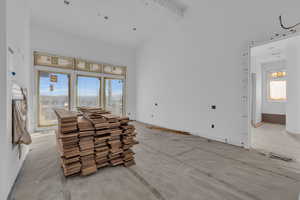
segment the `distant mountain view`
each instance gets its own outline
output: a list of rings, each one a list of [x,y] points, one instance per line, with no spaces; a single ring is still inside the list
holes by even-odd
[[[40,96],[40,125],[45,126],[51,125],[55,125],[57,122],[56,116],[53,111],[54,108],[63,108],[68,109],[69,107],[69,100],[68,96],[65,96],[60,95],[56,96]],[[118,115],[122,115],[122,111],[123,103],[122,98],[123,98],[121,94],[115,94],[109,97],[106,97],[106,106],[105,104],[106,109],[112,112],[113,114]],[[99,98],[96,96],[80,96],[78,99],[78,105],[83,106],[99,106]]]
[[[40,125],[43,126],[55,125],[57,122],[56,116],[54,113],[53,109],[56,108],[63,108],[68,109],[69,107],[69,100],[68,96],[40,96],[40,111],[39,113]]]

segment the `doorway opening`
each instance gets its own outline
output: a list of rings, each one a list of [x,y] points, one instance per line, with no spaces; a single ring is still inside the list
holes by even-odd
[[[284,39],[253,47],[250,49],[251,55],[250,79],[251,109],[250,147],[268,155],[287,160],[294,160],[300,163],[300,132],[297,128],[298,126],[295,120],[300,120],[296,111],[300,106],[300,102],[297,95],[300,94],[300,81],[298,82],[300,78],[300,36],[293,37]]]
[[[53,110],[55,108],[70,109],[70,75],[66,73],[53,72],[45,71],[38,71],[38,125],[41,127],[45,127],[52,126],[57,124],[57,118]]]
[[[84,106],[91,107],[100,107],[101,105],[101,78],[99,77],[86,76],[78,75],[77,78],[77,106],[80,107]]]
[[[122,79],[108,78],[104,78],[105,89],[104,98],[104,103],[105,101],[104,108],[107,110],[111,111],[113,114],[121,116],[124,115],[124,99],[124,80]]]

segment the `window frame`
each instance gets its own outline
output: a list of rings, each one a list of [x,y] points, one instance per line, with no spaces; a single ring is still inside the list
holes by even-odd
[[[126,78],[121,78],[109,77],[105,76],[103,79],[104,84],[103,85],[103,108],[106,109],[106,96],[105,92],[106,88],[106,80],[121,80],[123,81],[122,96],[122,115],[124,116],[126,112],[125,111],[126,105],[125,107],[126,99]]]
[[[35,131],[52,130],[58,124],[54,124],[50,126],[44,126],[40,124],[39,113],[40,113],[39,102],[40,95],[39,92],[40,83],[39,76],[40,78],[39,71],[54,73],[68,74],[69,80],[69,89],[68,96],[69,94],[68,105],[68,109],[76,111],[78,106],[77,92],[78,88],[78,81],[77,76],[90,77],[95,77],[100,79],[100,107],[103,108],[105,107],[105,83],[104,79],[107,78],[112,79],[123,80],[122,115],[125,115],[127,108],[127,100],[126,102],[127,94],[127,71],[129,69],[125,66],[117,66],[109,64],[101,64],[101,72],[88,71],[80,70],[76,69],[75,62],[77,58],[67,57],[51,54],[45,53],[41,53],[36,51],[32,51],[33,59],[33,70],[34,78],[32,82],[33,88],[34,88],[33,92],[34,96],[33,101],[33,115],[34,113],[33,124]],[[57,65],[52,63],[52,57],[60,59],[64,59],[66,58],[75,60],[73,63],[74,67],[68,67]],[[122,74],[106,73],[102,71],[104,65],[108,65],[112,67],[122,68]],[[36,62],[36,58],[40,55],[47,56],[51,58],[51,64],[47,66],[47,63]],[[86,61],[90,64],[96,62]]]
[[[78,87],[79,89],[78,81],[78,77],[83,77],[98,78],[100,82],[99,91],[99,102],[98,106],[101,107],[102,107],[102,101],[103,103],[102,96],[102,83],[103,85],[102,81],[103,77],[95,75],[91,75],[81,74],[80,73],[75,75],[76,77],[76,86],[75,88],[76,92],[75,90],[76,107],[80,107],[79,102]]]
[[[284,99],[272,99],[270,94],[271,92],[271,81],[285,81],[286,83],[286,88],[287,86],[287,75],[286,75],[282,77],[277,77],[279,78],[272,77],[272,75],[270,74],[277,72],[286,72],[286,70],[280,69],[277,70],[267,71],[266,75],[267,77],[267,101],[270,102],[279,103],[283,103],[287,101],[287,97]]]

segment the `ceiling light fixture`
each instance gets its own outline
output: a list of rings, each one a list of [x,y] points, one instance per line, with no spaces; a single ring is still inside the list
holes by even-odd
[[[107,20],[110,18],[107,16],[105,16],[104,19]]]
[[[132,30],[135,31],[138,29],[134,27]]]
[[[66,0],[64,0],[64,4],[68,6],[70,5],[70,1]]]

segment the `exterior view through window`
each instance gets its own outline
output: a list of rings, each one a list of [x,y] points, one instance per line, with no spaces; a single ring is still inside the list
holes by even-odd
[[[286,92],[286,81],[284,80],[277,81],[273,80],[274,81],[270,81],[270,99],[273,100],[285,100],[287,99]]]
[[[82,106],[99,107],[100,105],[100,85],[101,83],[100,78],[95,77],[79,76],[77,78],[77,104],[78,106]]]
[[[280,71],[276,72],[273,72],[269,73],[269,99],[272,101],[283,101],[287,100],[286,90],[287,84],[286,78],[287,74],[285,71]]]
[[[39,110],[38,120],[39,126],[51,126],[57,124],[56,116],[53,110],[55,108],[60,108],[69,109],[69,91],[70,79],[68,74],[39,71],[39,91],[38,100],[39,106],[38,104]]]
[[[122,116],[123,114],[123,91],[124,93],[123,88],[124,81],[120,79],[115,79],[105,78],[105,109],[112,112],[113,114]]]

